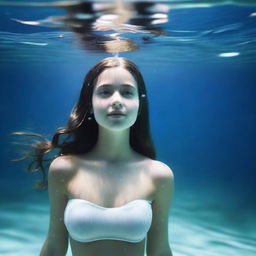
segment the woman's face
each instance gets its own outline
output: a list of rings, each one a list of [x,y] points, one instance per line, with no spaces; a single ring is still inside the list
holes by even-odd
[[[139,106],[139,99],[138,92],[137,83],[133,76],[126,69],[119,67],[115,67],[107,69],[100,74],[94,87],[92,99],[92,103],[94,115],[96,120],[99,125],[110,130],[123,130],[129,128],[136,122]],[[119,111],[124,115],[109,115],[114,111]]]

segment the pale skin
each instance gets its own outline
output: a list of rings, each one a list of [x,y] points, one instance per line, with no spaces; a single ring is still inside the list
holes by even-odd
[[[146,249],[146,256],[172,256],[168,238],[168,219],[174,188],[173,173],[167,165],[159,161],[153,160],[135,152],[129,145],[129,130],[136,120],[138,114],[139,100],[137,82],[129,72],[120,66],[103,71],[99,76],[94,88],[92,103],[92,111],[99,126],[99,136],[95,147],[89,153],[75,156],[67,155],[56,158],[50,165],[48,178],[50,205],[50,221],[48,235],[39,256],[59,256],[66,255],[69,236],[63,221],[65,207],[69,199],[74,198],[83,199],[106,208],[119,207],[131,201],[138,199],[152,200],[152,208],[153,214],[152,223],[147,235],[147,240],[136,243],[114,240],[100,240],[86,243],[78,242],[70,238],[70,243],[73,256],[103,256],[107,255],[116,256],[124,255],[143,256]],[[120,110],[126,115],[116,118],[106,115],[114,110]]]

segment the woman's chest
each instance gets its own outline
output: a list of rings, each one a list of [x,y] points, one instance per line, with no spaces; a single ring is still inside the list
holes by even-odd
[[[81,165],[73,176],[69,181],[67,185],[67,194],[69,198],[77,198],[84,199],[105,207],[114,207],[119,206],[136,199],[150,199],[153,197],[155,190],[154,180],[151,174],[150,167],[148,164],[114,165],[97,165]]]

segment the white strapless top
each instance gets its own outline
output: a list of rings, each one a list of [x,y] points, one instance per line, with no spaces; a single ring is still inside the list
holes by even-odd
[[[148,200],[139,199],[131,201],[124,205],[119,207],[109,208],[103,207],[83,199],[70,199],[66,206],[64,214],[64,222],[68,231],[70,236],[75,240],[81,242],[89,242],[99,240],[120,240],[134,243],[142,241],[146,236],[152,221],[152,210],[151,205],[152,201]]]

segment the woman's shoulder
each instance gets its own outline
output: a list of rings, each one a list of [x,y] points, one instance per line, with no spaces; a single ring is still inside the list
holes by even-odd
[[[66,192],[66,186],[74,174],[77,168],[76,167],[75,162],[73,156],[69,155],[61,155],[57,157],[51,162],[51,163],[49,167],[48,177],[48,181],[49,189],[52,188],[57,188],[65,192]]]
[[[155,179],[160,181],[161,180],[171,179],[172,180],[174,179],[174,175],[172,169],[166,164],[165,163],[158,160],[152,160],[151,163],[151,167],[152,173]]]
[[[71,155],[61,155],[57,157],[51,162],[51,163],[49,167],[49,173],[60,174],[68,173],[72,172],[76,169],[75,160],[73,156]]]
[[[156,160],[155,159],[152,163],[153,168],[151,169],[153,170],[152,173],[154,183],[156,187],[156,192],[154,193],[161,195],[162,198],[162,195],[170,194],[171,195],[173,193],[174,189],[174,175],[172,169],[166,164],[160,161]]]

